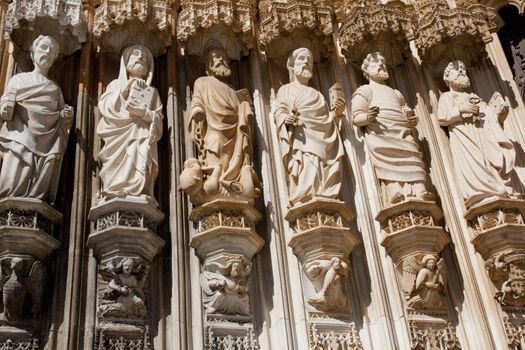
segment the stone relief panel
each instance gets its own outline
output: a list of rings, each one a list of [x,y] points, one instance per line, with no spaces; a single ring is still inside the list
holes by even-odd
[[[60,174],[61,160],[66,149],[68,137],[73,120],[73,108],[65,104],[60,87],[46,76],[59,54],[59,44],[55,39],[49,36],[39,36],[33,43],[30,54],[34,64],[34,71],[16,74],[10,79],[4,94],[0,100],[0,118],[3,122],[0,132],[0,149],[3,153],[2,166],[0,173],[0,197],[18,197],[35,198],[54,203]]]
[[[244,89],[237,91],[232,88],[228,82],[231,75],[231,71],[226,52],[220,49],[211,49],[208,55],[207,72],[208,76],[199,78],[195,82],[193,96],[190,107],[190,117],[189,128],[194,142],[197,147],[198,159],[192,158],[185,161],[183,171],[180,176],[180,186],[188,195],[191,202],[197,205],[219,199],[245,200],[252,204],[260,192],[260,184],[253,168],[253,114],[251,108],[251,99],[248,91]]]
[[[233,255],[225,258],[225,264],[215,261],[205,263],[204,270],[201,275],[201,283],[203,291],[203,301],[206,313],[213,314],[246,315],[250,315],[249,286],[249,280],[252,263],[242,255]]]
[[[9,5],[5,23],[5,29],[7,37],[15,43],[20,48],[25,51],[29,51],[35,38],[41,34],[45,34],[53,36],[57,42],[61,53],[65,55],[69,55],[77,51],[86,40],[86,31],[87,27],[83,10],[83,5],[81,0],[13,0]]]
[[[98,291],[97,315],[102,318],[133,319],[143,320],[147,317],[146,298],[144,287],[149,271],[150,266],[139,258],[122,257],[124,258],[114,258],[99,267],[100,283]]]
[[[500,198],[523,199],[521,184],[515,172],[516,154],[513,142],[505,133],[501,126],[505,120],[509,111],[509,107],[501,94],[496,91],[488,103],[484,101],[476,94],[470,91],[470,81],[468,77],[465,64],[461,61],[452,61],[446,68],[443,78],[450,90],[441,95],[437,114],[439,125],[448,126],[451,151],[454,161],[456,174],[467,208],[492,198]]]
[[[316,294],[307,299],[309,304],[319,310],[328,310],[347,311],[348,298],[346,288],[346,278],[349,268],[349,263],[338,257],[334,257],[329,260],[316,260],[306,263],[304,267],[306,275],[315,285]]]
[[[354,125],[358,127],[364,127],[366,142],[369,150],[371,162],[380,183],[384,207],[391,206],[410,198],[426,201],[434,201],[434,195],[426,189],[426,171],[419,145],[414,134],[418,119],[413,110],[409,108],[402,94],[398,91],[386,85],[386,81],[389,77],[384,58],[380,52],[368,54],[361,67],[369,83],[358,88],[352,98],[352,120]]]
[[[498,290],[494,296],[503,306],[525,307],[525,250],[521,249],[514,249],[499,254],[491,258],[486,261],[486,267],[493,282]]]
[[[411,340],[411,349],[418,350],[439,350],[443,349],[452,350],[457,350],[461,349],[461,345],[458,338],[457,339],[455,328],[449,323],[442,326],[444,327],[418,327],[415,322],[409,320],[409,329]]]
[[[295,49],[287,61],[287,66],[290,76],[290,83],[283,85],[277,92],[273,114],[276,123],[282,160],[288,178],[289,206],[308,202],[316,198],[340,199],[341,191],[342,167],[341,161],[344,155],[344,151],[339,131],[340,120],[345,110],[344,98],[339,96],[333,105],[329,107],[322,94],[307,84],[313,76],[313,56],[310,50],[306,48]]]
[[[153,56],[147,48],[141,45],[135,45],[125,49],[121,57],[119,77],[109,84],[99,100],[98,107],[102,117],[99,122],[96,131],[105,144],[97,155],[101,163],[100,177],[102,181],[102,187],[99,194],[100,199],[110,199],[115,197],[136,196],[143,196],[154,201],[154,187],[158,172],[158,160],[157,143],[162,134],[162,106],[158,92],[151,84],[154,67]]]

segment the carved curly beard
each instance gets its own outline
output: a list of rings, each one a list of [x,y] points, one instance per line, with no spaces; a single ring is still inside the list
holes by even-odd
[[[313,75],[311,71],[308,66],[304,65],[305,66],[295,68],[294,66],[294,72],[295,76],[297,76],[302,77],[307,79],[311,79]]]
[[[387,80],[389,77],[389,75],[387,71],[381,71],[383,70],[379,71],[378,71],[373,74],[370,75],[370,77],[375,78],[382,80]]]
[[[218,65],[210,67],[210,70],[215,77],[222,78],[229,78],[231,75],[231,69],[227,66],[222,64],[218,64]]]
[[[458,75],[455,79],[449,83],[455,87],[462,88],[464,88],[462,89],[470,87],[470,79],[465,75]]]
[[[146,76],[147,72],[147,68],[145,65],[138,61],[130,61],[126,67],[127,72],[130,74],[138,76]]]

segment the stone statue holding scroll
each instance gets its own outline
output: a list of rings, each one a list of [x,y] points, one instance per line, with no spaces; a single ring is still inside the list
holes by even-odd
[[[344,99],[340,96],[335,99],[334,105],[330,109],[322,93],[307,85],[313,75],[313,55],[307,48],[299,48],[292,53],[287,62],[287,67],[290,73],[290,83],[284,85],[280,88],[276,97],[274,115],[276,123],[283,162],[288,175],[289,193],[289,205],[293,206],[299,203],[305,203],[316,197],[339,199],[341,190],[342,168],[341,160],[344,155],[343,145],[339,133],[338,123],[345,109]]]
[[[54,38],[40,35],[33,43],[30,54],[34,64],[34,71],[16,74],[10,80],[0,102],[0,119],[3,124],[0,131],[0,150],[3,154],[2,167],[0,173],[0,197],[29,197],[54,202],[60,171],[62,157],[66,149],[69,132],[73,119],[73,108],[65,104],[60,87],[46,76],[59,54],[59,46]]]
[[[419,119],[407,105],[404,98],[400,92],[386,85],[386,81],[389,77],[386,67],[384,57],[378,52],[367,55],[361,67],[369,83],[358,88],[355,92],[352,99],[352,114],[353,124],[359,127],[364,127],[366,141],[370,154],[370,159],[380,184],[384,201],[387,206],[401,202],[410,197],[426,200],[432,200],[433,196],[426,188],[426,173],[420,150],[413,133]]]
[[[226,198],[231,197],[252,202],[260,191],[260,185],[256,174],[253,169],[253,114],[251,108],[251,100],[247,90],[235,91],[228,82],[231,75],[231,70],[226,53],[220,49],[211,49],[208,55],[207,72],[208,76],[198,78],[195,82],[192,100],[189,111],[190,122],[189,127],[193,140],[197,146],[199,159],[191,158],[186,161],[184,169],[180,176],[180,185],[194,204],[201,204],[217,198]]]
[[[489,103],[484,102],[479,96],[470,91],[470,83],[464,63],[460,61],[452,61],[446,68],[443,78],[451,90],[442,94],[439,100],[438,115],[439,124],[449,128],[450,146],[455,165],[455,169],[461,189],[467,208],[484,200],[495,197],[500,198],[516,198],[522,196],[517,189],[519,181],[514,169],[516,154],[512,140],[505,134],[500,125],[507,117],[509,107],[499,92],[494,93]]]
[[[155,88],[151,86],[154,66],[153,56],[145,46],[135,45],[125,49],[121,58],[119,77],[110,83],[97,104],[102,117],[97,127],[97,133],[105,143],[97,156],[103,165],[99,174],[102,181],[101,198],[108,198],[129,196],[147,196],[154,199],[154,186],[158,171],[158,162],[157,143],[162,134],[162,106],[158,92]]]

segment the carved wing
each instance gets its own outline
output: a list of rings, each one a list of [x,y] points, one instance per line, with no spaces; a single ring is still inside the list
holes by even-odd
[[[2,259],[4,260],[0,260],[0,292],[1,292],[5,283],[9,277],[8,270],[4,265],[4,261],[7,259]]]
[[[112,259],[105,265],[101,265],[99,268],[99,274],[105,282],[108,282],[117,277],[116,268]]]
[[[409,299],[414,289],[416,277],[421,267],[420,263],[416,257],[417,256],[411,256],[404,259],[401,263],[400,273],[401,275],[400,282],[402,291],[405,293],[405,298]]]
[[[445,262],[443,258],[441,258],[437,263],[437,268],[438,274],[443,285],[443,287],[446,287],[447,283],[447,278]]]
[[[45,288],[45,268],[44,264],[40,261],[35,261],[32,265],[31,269],[27,278],[26,279],[27,287],[31,295],[32,301],[32,312],[35,319],[37,319],[41,311],[43,301],[43,297]]]
[[[330,267],[331,265],[331,261],[327,260],[320,260],[312,262],[308,267],[307,267],[305,271],[308,276],[311,280],[314,280],[319,278],[323,276]]]

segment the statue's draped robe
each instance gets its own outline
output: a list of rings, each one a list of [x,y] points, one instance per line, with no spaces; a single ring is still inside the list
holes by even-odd
[[[72,118],[66,120],[60,116],[60,112],[64,107],[64,100],[59,86],[42,74],[33,71],[14,75],[9,82],[5,94],[0,101],[0,105],[7,103],[10,92],[17,97],[12,119],[3,123],[0,133],[0,149],[3,153],[3,160],[0,175],[0,197],[8,196],[37,198],[54,201],[59,177],[62,156],[65,151]]]
[[[289,200],[292,205],[310,200],[315,196],[335,199],[339,198],[341,190],[342,167],[341,160],[344,154],[342,143],[333,113],[329,113],[327,104],[322,94],[313,88],[294,82],[282,86],[277,93],[274,116],[276,121],[283,161],[289,176]],[[292,114],[294,109],[299,113],[297,125],[287,129],[285,122],[286,117]]]
[[[472,117],[463,119],[458,106],[461,102],[466,103],[471,99],[471,93],[450,91],[442,94],[439,101],[438,114],[439,125],[449,127],[450,147],[462,193],[467,208],[486,198],[495,197],[506,197],[513,192],[509,176],[515,165],[515,151],[512,142],[504,133],[498,123],[494,111],[483,102],[480,107],[480,113],[485,113],[485,117],[478,121],[474,121]]]
[[[162,105],[157,91],[155,88],[151,103],[145,116],[141,118],[130,114],[126,109],[126,100],[121,92],[125,87],[122,79],[116,79],[109,84],[105,92],[100,98],[98,107],[102,117],[97,127],[97,133],[105,143],[98,156],[102,164],[100,175],[102,186],[101,195],[110,197],[130,195],[134,196],[147,195],[154,199],[154,186],[158,171],[158,156],[156,139],[150,146],[150,135],[153,131],[159,138],[162,132]],[[156,117],[157,121],[154,125],[155,130],[151,130],[152,122]]]
[[[220,183],[228,189],[233,182],[239,183],[243,167],[250,166],[250,172],[249,176],[251,179],[252,153],[252,128],[251,124],[252,112],[248,101],[240,102],[235,91],[229,85],[213,76],[199,77],[195,82],[193,95],[190,108],[190,126],[195,142],[200,143],[205,157],[203,165],[207,167],[221,166]],[[193,119],[200,113],[207,115],[204,122],[198,123]]]
[[[444,280],[438,269],[431,270],[425,267],[423,267],[418,273],[416,278],[414,290],[417,294],[408,301],[408,306],[415,309],[438,310],[443,309],[443,298],[441,294],[445,284]],[[438,285],[438,289],[426,287],[426,283],[430,283],[433,285]]]
[[[356,90],[352,99],[352,106],[353,116],[363,113],[368,114],[369,106],[377,106],[380,110],[375,121],[366,126],[366,142],[369,150],[371,161],[374,167],[376,175],[379,180],[403,183],[425,182],[426,174],[419,146],[415,140],[403,110],[406,104],[405,100],[400,92],[386,85],[377,84],[373,89],[368,85],[362,86]]]

